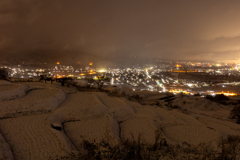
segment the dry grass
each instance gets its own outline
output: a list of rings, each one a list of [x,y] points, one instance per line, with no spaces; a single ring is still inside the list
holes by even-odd
[[[156,131],[155,136],[155,143],[151,145],[145,142],[140,134],[137,139],[132,138],[131,140],[127,139],[125,140],[121,140],[117,145],[113,146],[104,141],[97,143],[90,143],[89,141],[83,140],[82,145],[81,143],[82,148],[78,155],[71,155],[71,157],[64,157],[61,159],[69,159],[98,160],[106,159],[107,160],[115,160],[119,159],[124,160],[157,160],[161,159],[178,160],[192,159],[205,160],[235,160],[239,159],[240,151],[240,136],[230,136],[226,139],[221,139],[219,145],[219,149],[214,149],[209,145],[202,143],[196,146],[192,146],[185,142],[180,145],[179,144],[175,145],[168,144],[166,140],[161,135],[159,131]]]

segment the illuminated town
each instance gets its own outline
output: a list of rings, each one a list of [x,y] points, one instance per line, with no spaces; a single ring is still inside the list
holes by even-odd
[[[18,81],[22,79],[31,79],[37,81],[41,75],[55,79],[65,77],[71,77],[77,82],[84,82],[85,79],[90,78],[95,78],[99,76],[105,76],[112,80],[108,82],[104,82],[104,86],[114,86],[120,88],[126,88],[135,91],[156,91],[161,93],[168,92],[175,94],[187,94],[192,95],[199,94],[203,97],[209,95],[223,94],[227,96],[235,96],[240,94],[239,88],[240,82],[240,64],[232,63],[204,63],[180,62],[160,61],[159,64],[154,64],[136,65],[131,68],[95,68],[92,62],[81,68],[70,66],[61,65],[58,61],[53,68],[29,68],[23,65],[11,66],[4,66],[0,67],[8,70],[9,78],[10,81]]]
[[[240,160],[240,0],[75,0],[71,1],[63,0],[0,0],[0,160]]]

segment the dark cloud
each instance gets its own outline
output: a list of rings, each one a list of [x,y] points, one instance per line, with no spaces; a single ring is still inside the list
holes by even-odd
[[[62,0],[0,0],[0,52],[1,56],[8,54],[15,55],[26,53],[33,55],[49,54],[57,58],[59,53],[63,53],[67,54],[71,57],[76,57],[80,58],[84,55],[94,55],[110,61],[112,60],[129,58],[129,56],[145,58],[156,58],[172,60],[216,60],[235,61],[240,59],[239,55],[240,47],[240,9],[240,1],[206,0],[197,1],[189,0],[174,1],[156,0],[147,1],[143,0],[123,0],[119,1],[105,0],[74,0],[70,1]]]

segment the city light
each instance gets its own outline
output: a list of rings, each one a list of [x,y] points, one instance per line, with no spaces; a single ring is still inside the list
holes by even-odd
[[[104,72],[108,72],[104,69],[102,69],[97,72],[103,73]]]

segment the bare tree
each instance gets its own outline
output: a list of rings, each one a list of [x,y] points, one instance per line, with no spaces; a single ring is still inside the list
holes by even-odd
[[[90,85],[95,84],[99,87],[97,88],[100,89],[103,87],[104,82],[109,82],[110,81],[109,77],[101,76],[99,76],[95,78],[87,78],[88,86],[89,88],[90,86]]]
[[[46,81],[51,81],[51,84],[54,80],[53,75],[46,75],[44,78],[46,84],[48,82]]]
[[[62,78],[58,78],[57,77],[56,82],[60,82],[63,87],[65,84],[67,84],[68,88],[70,84],[75,84],[73,82],[73,78],[69,77],[64,77]]]
[[[91,84],[92,85],[93,84],[94,86],[95,82],[93,78],[86,78],[87,82],[87,86],[89,89]]]
[[[46,81],[44,82],[47,83],[47,81],[51,81],[51,84],[54,80],[53,76],[49,75],[40,75],[39,78],[40,82],[42,80]]]
[[[38,77],[40,81],[45,79],[44,75],[41,75]]]
[[[108,82],[111,80],[107,77],[103,76],[98,76],[96,80],[95,79],[97,86],[98,84],[98,89],[101,89],[103,86],[104,82]]]

